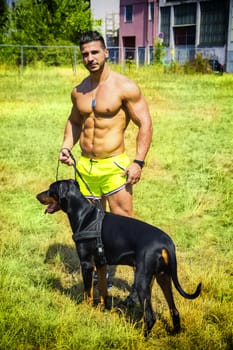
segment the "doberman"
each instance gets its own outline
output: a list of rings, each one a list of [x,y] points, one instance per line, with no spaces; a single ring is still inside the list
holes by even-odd
[[[96,265],[98,278],[98,286],[101,304],[104,306],[107,295],[106,264],[111,265],[127,265],[135,267],[135,286],[144,316],[144,320],[145,336],[151,330],[155,322],[156,318],[152,308],[151,299],[151,289],[155,277],[163,292],[169,307],[175,332],[180,331],[180,320],[179,313],[175,305],[172,290],[172,282],[180,294],[185,298],[190,299],[194,299],[198,297],[201,291],[201,283],[197,286],[196,291],[192,294],[186,293],[182,288],[178,280],[177,273],[177,263],[174,243],[166,233],[159,229],[149,224],[136,219],[113,214],[108,212],[102,214],[100,229],[104,252],[104,259],[99,252],[97,238],[91,234],[87,238],[82,235],[83,232],[91,233],[96,230],[96,221],[98,227],[98,215],[101,210],[93,204],[88,201],[80,192],[78,183],[74,180],[63,180],[57,181],[50,185],[49,189],[37,195],[37,199],[43,204],[48,206],[44,212],[53,213],[59,210],[63,210],[68,216],[73,233],[73,238],[76,244],[77,251],[80,261],[84,286],[84,293],[86,301],[90,303],[93,302],[93,269]],[[94,223],[91,230],[91,223]],[[78,237],[80,231],[81,237]]]

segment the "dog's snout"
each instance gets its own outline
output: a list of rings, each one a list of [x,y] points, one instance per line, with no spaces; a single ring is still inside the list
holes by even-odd
[[[60,208],[60,207],[58,199],[56,195],[49,189],[49,190],[39,193],[36,197],[39,202],[44,205],[47,205],[47,208],[45,209],[45,213],[49,213],[51,214],[61,209]]]
[[[36,199],[39,201],[41,202],[39,203],[45,204],[43,203],[47,200],[45,199],[48,198],[48,194],[47,191],[43,191],[45,192],[42,192],[36,195]]]

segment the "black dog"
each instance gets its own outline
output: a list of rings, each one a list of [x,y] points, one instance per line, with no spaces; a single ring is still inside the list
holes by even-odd
[[[93,290],[92,277],[93,267],[96,266],[99,281],[98,285],[101,304],[105,303],[107,294],[106,269],[106,264],[111,265],[127,265],[136,267],[135,278],[135,286],[144,316],[145,333],[148,333],[152,328],[156,319],[152,308],[151,299],[151,286],[155,277],[162,290],[169,307],[175,331],[180,331],[180,322],[179,313],[175,305],[172,290],[172,281],[180,294],[185,298],[190,299],[194,299],[199,296],[201,289],[201,283],[193,294],[187,294],[182,288],[179,283],[177,275],[177,264],[174,244],[169,236],[161,230],[146,223],[132,218],[115,215],[111,213],[103,213],[101,235],[101,241],[103,244],[105,262],[99,251],[97,243],[98,239],[90,235],[87,240],[82,234],[77,240],[78,232],[82,233],[85,229],[90,234],[90,223],[95,222],[94,228],[98,226],[98,222],[97,218],[101,210],[87,200],[80,192],[78,184],[73,180],[62,180],[51,184],[49,189],[37,195],[37,199],[43,204],[48,205],[46,212],[53,213],[61,209],[68,215],[81,265],[86,301],[93,302]]]

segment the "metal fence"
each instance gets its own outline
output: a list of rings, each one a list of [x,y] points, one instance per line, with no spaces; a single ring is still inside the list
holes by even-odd
[[[21,45],[12,45],[0,44],[0,63],[2,64],[6,63],[15,64],[23,70],[26,65],[35,63],[41,61],[49,65],[57,66],[62,65],[71,65],[76,73],[77,61],[77,57],[79,50],[77,46],[43,46]]]
[[[78,46],[42,46],[20,45],[0,45],[0,63],[7,63],[7,62],[18,65],[23,70],[26,65],[40,61],[45,62],[46,64],[55,66],[62,65],[70,65],[76,73],[77,64],[82,61]],[[125,48],[119,47],[109,47],[109,58],[110,62],[125,65],[125,64],[134,62],[138,66],[153,63],[156,56],[156,49],[151,46],[146,47]],[[182,64],[188,61],[192,61],[198,54],[202,54],[202,58],[217,58],[215,54],[215,48],[201,48],[201,49],[187,47],[174,50],[166,48],[160,52],[160,58],[163,64],[168,65],[172,62],[176,61]]]

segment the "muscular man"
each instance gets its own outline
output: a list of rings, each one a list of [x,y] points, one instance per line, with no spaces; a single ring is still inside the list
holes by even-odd
[[[88,192],[82,181],[79,180],[81,192],[87,197],[106,198],[111,212],[122,215],[133,216],[132,193],[132,185],[136,184],[140,179],[145,158],[150,146],[152,135],[152,123],[147,104],[138,86],[128,78],[111,70],[107,62],[109,55],[103,39],[96,31],[89,31],[82,35],[80,42],[80,48],[84,65],[90,73],[79,85],[74,88],[71,95],[73,106],[66,125],[63,144],[59,156],[60,161],[69,165],[73,162],[70,156],[69,152],[78,141],[81,149],[81,157],[78,163],[78,168],[84,179],[90,187],[92,194]],[[124,133],[131,119],[138,126],[138,132],[136,142],[135,160],[130,164],[129,159],[125,154]]]
[[[112,71],[107,63],[109,54],[102,37],[98,32],[90,31],[82,35],[80,42],[80,48],[84,65],[90,73],[80,84],[73,89],[71,96],[73,106],[65,128],[64,139],[59,156],[59,161],[72,166],[73,162],[69,152],[79,140],[81,151],[81,156],[77,164],[78,169],[91,191],[89,192],[82,180],[77,178],[82,194],[88,198],[94,197],[102,200],[104,208],[107,200],[110,211],[116,214],[128,216],[133,216],[132,193],[132,186],[140,180],[145,158],[150,147],[152,135],[152,122],[147,104],[137,84],[121,74]],[[131,162],[125,152],[124,133],[131,119],[138,128],[136,139],[135,161]]]

